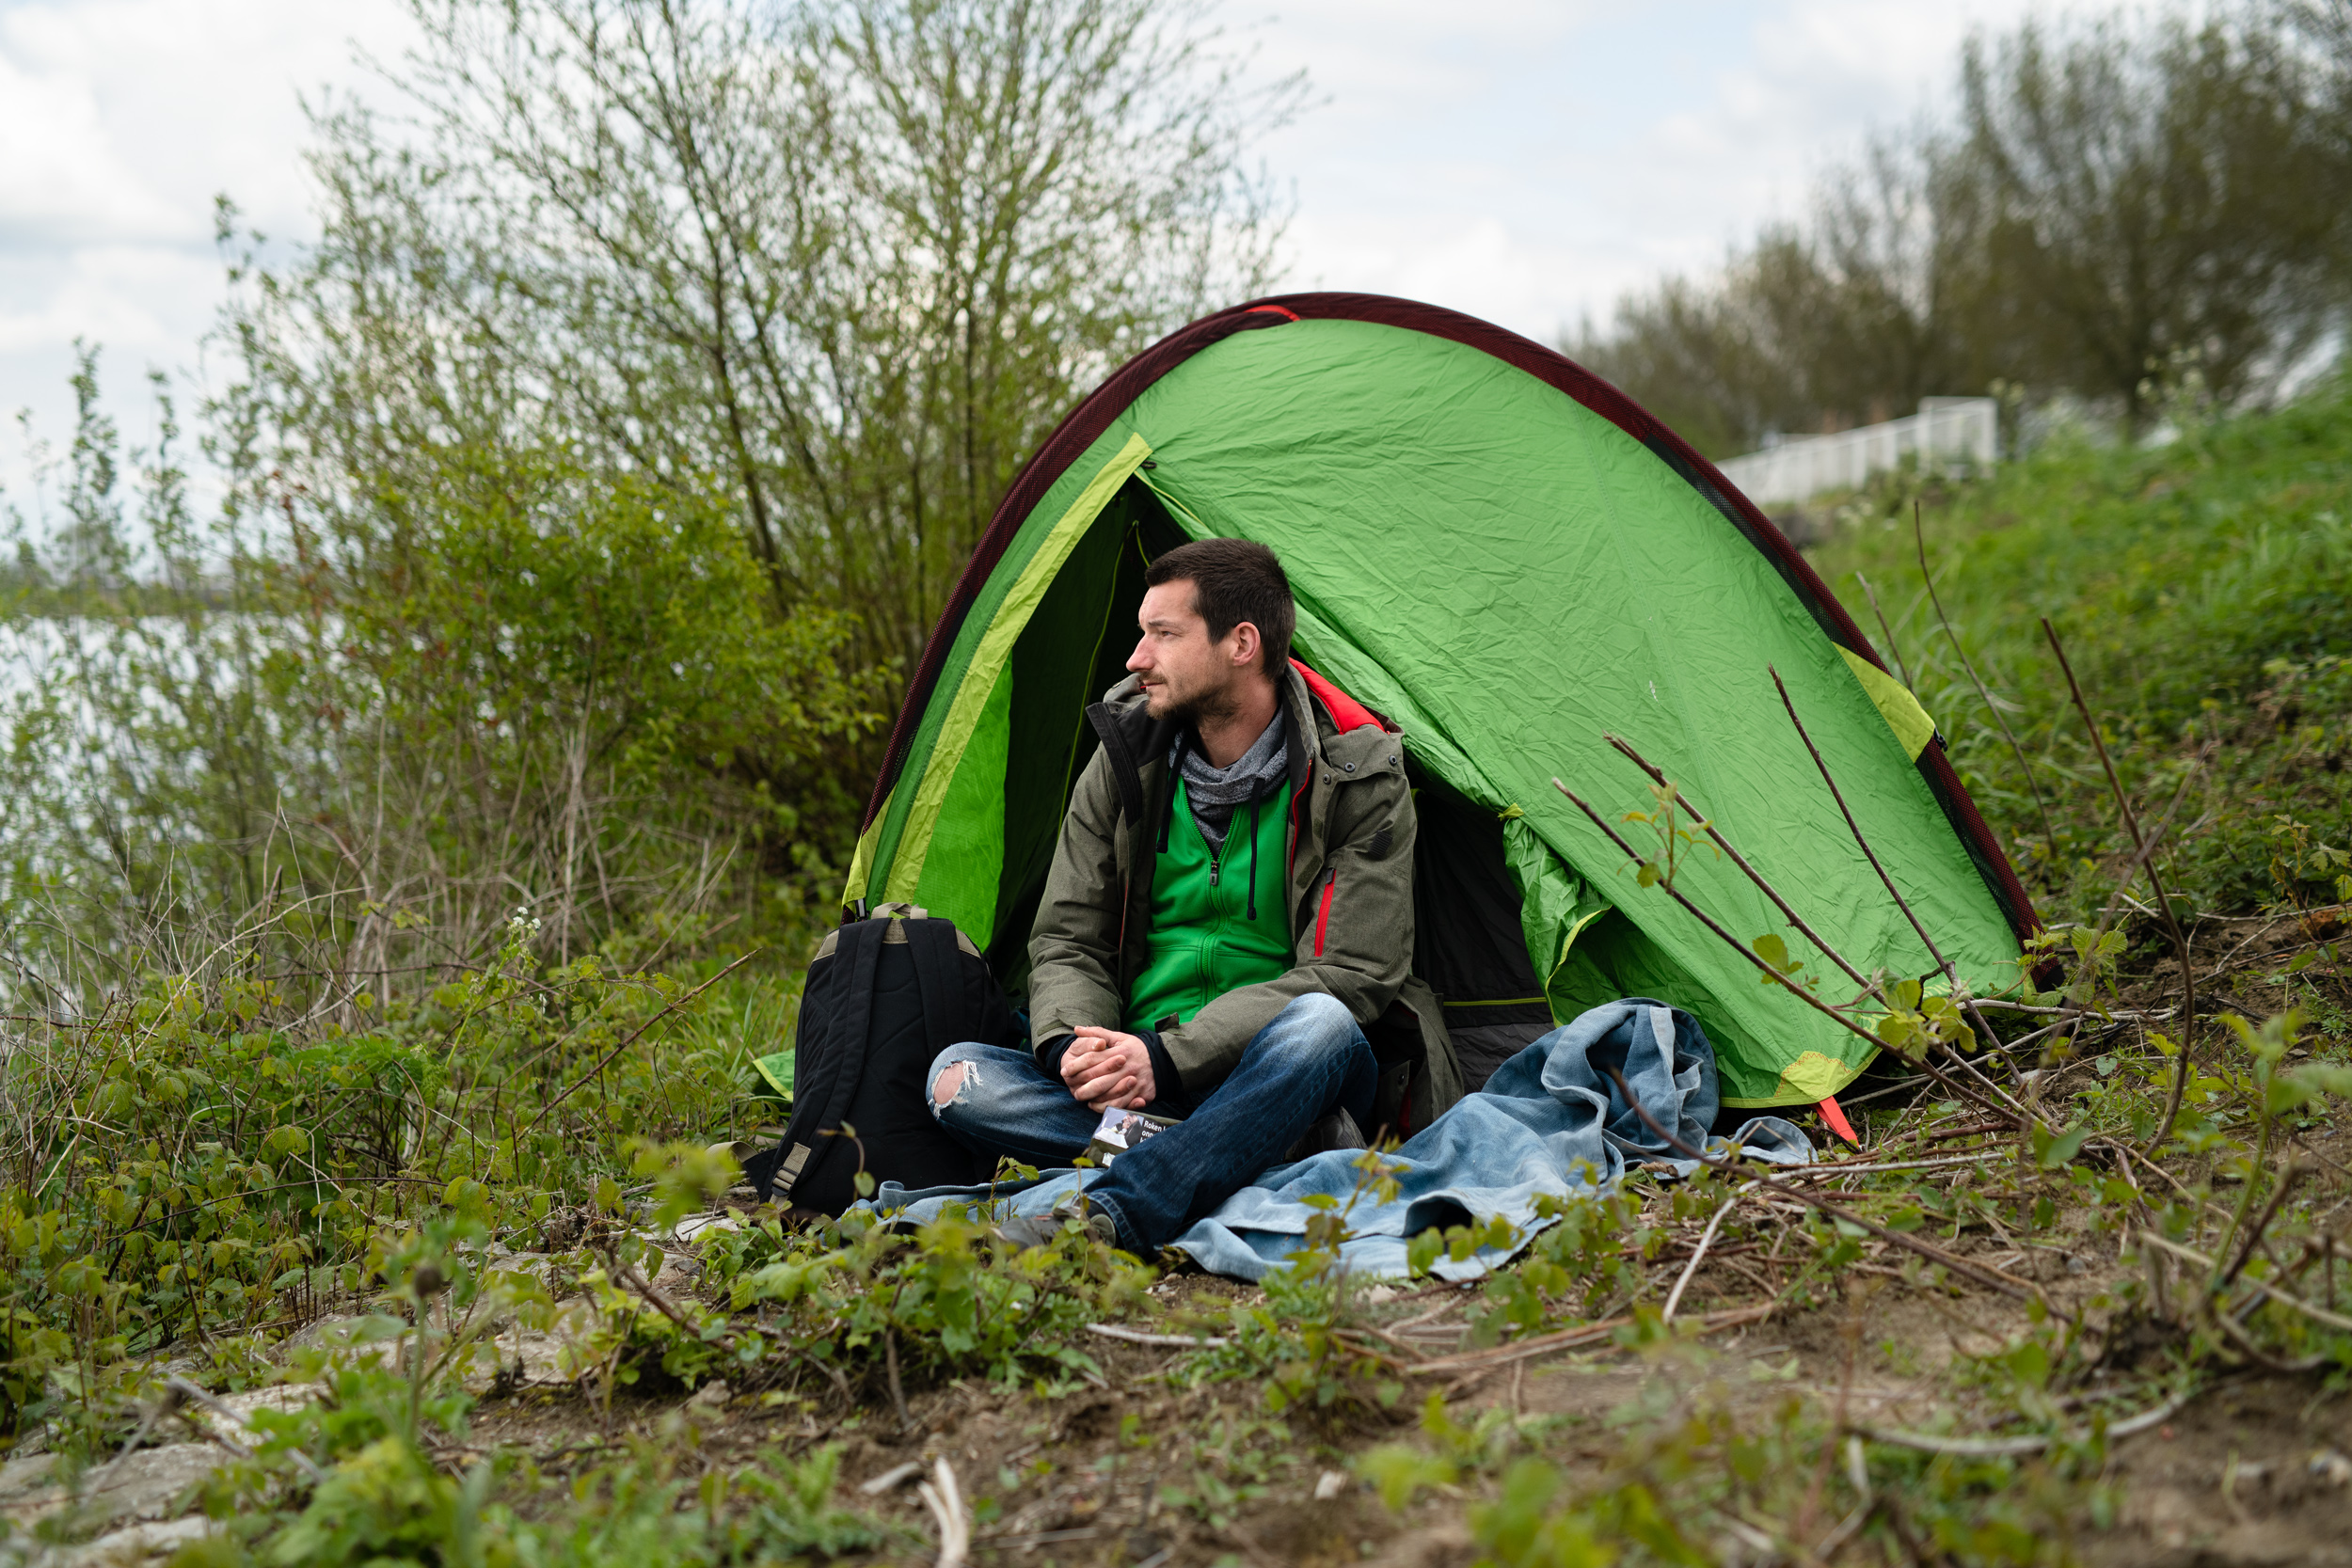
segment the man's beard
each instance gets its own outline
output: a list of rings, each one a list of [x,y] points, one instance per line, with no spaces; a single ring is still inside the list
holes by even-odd
[[[1170,694],[1164,709],[1153,717],[1191,729],[1197,734],[1204,721],[1214,725],[1238,714],[1241,704],[1232,686],[1223,686],[1180,697]]]

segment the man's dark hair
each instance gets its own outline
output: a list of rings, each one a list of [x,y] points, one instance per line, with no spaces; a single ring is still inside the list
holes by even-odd
[[[1146,575],[1147,585],[1155,587],[1177,581],[1191,581],[1195,588],[1195,610],[1205,621],[1211,641],[1219,641],[1243,621],[1253,624],[1261,635],[1264,672],[1276,679],[1287,661],[1295,627],[1295,601],[1286,576],[1274,551],[1260,543],[1228,538],[1211,538],[1187,543],[1164,553],[1151,562]]]

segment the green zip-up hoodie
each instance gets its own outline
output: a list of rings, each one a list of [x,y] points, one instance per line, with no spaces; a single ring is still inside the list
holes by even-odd
[[[1414,1126],[1423,1125],[1461,1095],[1460,1074],[1433,995],[1410,972],[1413,945],[1412,868],[1416,821],[1400,736],[1333,688],[1311,691],[1303,667],[1294,663],[1279,683],[1288,726],[1289,803],[1281,894],[1289,926],[1290,963],[1280,974],[1225,991],[1158,1036],[1187,1093],[1203,1096],[1225,1079],[1252,1037],[1296,996],[1321,991],[1342,1001],[1368,1032],[1388,1014],[1391,1025],[1418,1029],[1427,1054],[1427,1085],[1415,1091]],[[1050,1043],[1084,1025],[1129,1028],[1129,991],[1150,966],[1159,826],[1168,808],[1174,725],[1150,719],[1140,688],[1131,675],[1086,714],[1102,743],[1075,784],[1032,933],[1029,1006],[1033,1041]]]
[[[1278,977],[1291,966],[1292,942],[1284,903],[1291,791],[1285,783],[1262,801],[1234,806],[1222,854],[1212,851],[1192,813],[1186,785],[1179,779],[1161,826],[1166,844],[1155,863],[1147,962],[1129,985],[1125,1014],[1128,1028],[1160,1032],[1165,1024],[1193,1018],[1211,1002],[1232,990]]]

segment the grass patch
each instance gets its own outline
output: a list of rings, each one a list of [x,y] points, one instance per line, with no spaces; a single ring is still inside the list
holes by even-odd
[[[2185,777],[2190,790],[2174,827],[2170,882],[2201,911],[2243,915],[2273,903],[2341,902],[2335,879],[2352,792],[2352,393],[2339,385],[2280,412],[2189,425],[2180,440],[2153,450],[2059,440],[1980,482],[1950,486],[1896,474],[1844,503],[1814,562],[1938,721],[1956,768],[2053,919],[2096,918],[2121,839],[2105,783],[2040,626],[2055,624],[2144,817],[2162,818]],[[1947,626],[1924,589],[1914,526],[1915,502]],[[1963,650],[2003,711],[2031,779],[1957,655]]]

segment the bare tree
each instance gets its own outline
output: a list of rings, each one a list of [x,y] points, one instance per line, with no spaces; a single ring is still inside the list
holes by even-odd
[[[1973,40],[1963,59],[1963,136],[1953,151],[1954,177],[1973,198],[1968,235],[1979,352],[2014,376],[2118,399],[2134,428],[2146,420],[2148,378],[2172,360],[2192,356],[2211,391],[2225,403],[2263,395],[2317,342],[2335,303],[2331,286],[2344,223],[2344,169],[2330,146],[2320,79],[2265,18],[2189,24],[2173,17],[2138,35],[2114,17],[2059,35],[2031,22],[2002,40]]]
[[[323,118],[319,166],[330,204],[327,240],[258,335],[284,354],[277,373],[310,392],[365,380],[370,405],[424,411],[464,429],[560,431],[617,465],[728,484],[782,612],[812,600],[859,615],[863,659],[911,658],[1016,467],[1075,394],[1136,347],[1210,304],[1263,286],[1281,221],[1272,187],[1244,163],[1248,145],[1297,105],[1298,79],[1250,87],[1238,56],[1184,0],[835,0],[773,7],[744,0],[415,0],[425,42],[388,76],[407,106],[405,119],[352,109]],[[296,441],[348,438],[333,397],[311,400]],[[310,351],[327,342],[368,349],[360,361]]]
[[[1586,330],[1568,346],[1713,452],[1740,451],[1768,433],[1833,429],[1909,411],[1926,394],[1986,390],[1997,379],[2107,403],[2135,428],[2149,417],[2153,384],[2189,365],[2223,403],[2264,400],[2320,344],[2346,297],[2346,209],[2352,209],[2352,39],[2340,0],[2317,0],[2300,11],[2255,8],[2193,24],[2176,16],[2144,24],[2120,17],[1973,38],[1962,55],[1957,123],[1924,122],[1826,174],[1803,222],[1771,225],[1711,277],[1671,279],[1622,301],[1608,331]]]

